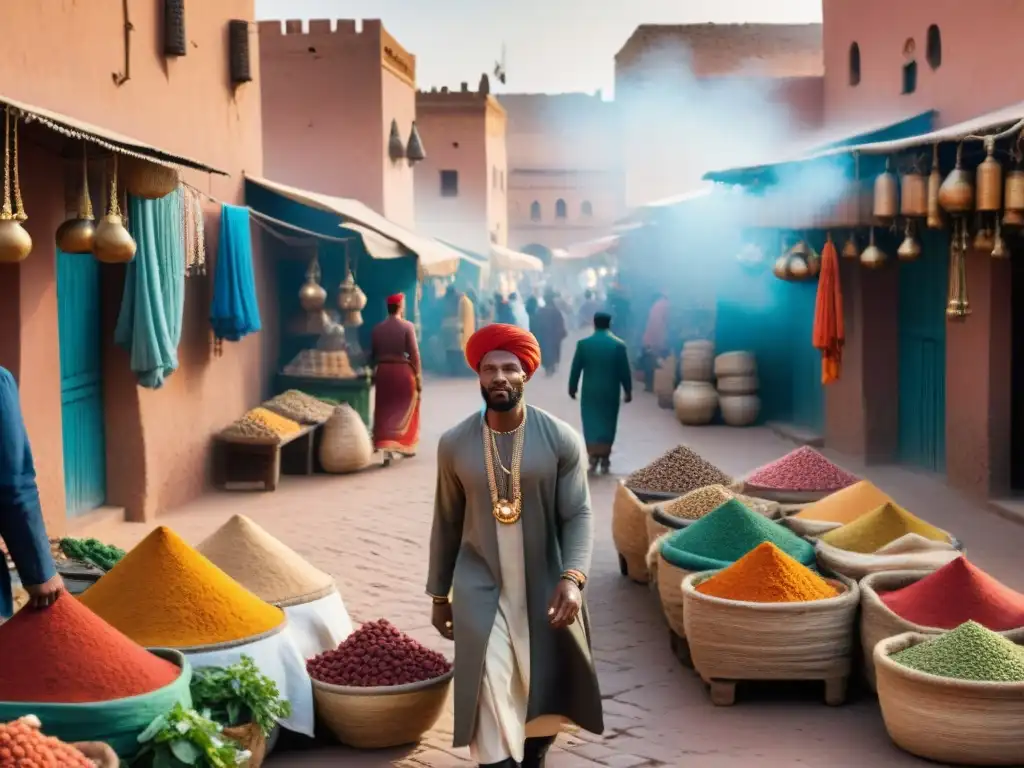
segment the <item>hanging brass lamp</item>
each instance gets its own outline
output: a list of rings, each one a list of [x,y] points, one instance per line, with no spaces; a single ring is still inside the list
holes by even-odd
[[[67,220],[58,227],[55,238],[57,246],[62,252],[70,254],[92,254],[96,229],[93,208],[89,190],[88,171],[87,144],[83,141],[82,146],[82,186],[78,206],[78,211],[75,217]]]
[[[874,186],[874,198],[873,211],[874,217],[883,223],[889,223],[896,217],[898,210],[897,200],[898,196],[898,185],[896,177],[890,170],[890,161],[887,157],[885,171],[876,178]]]
[[[1002,225],[1015,227],[1024,226],[1024,171],[1020,166],[1020,158],[1018,153],[1013,169],[1006,174],[1004,189],[1004,205],[1005,211]]]
[[[116,152],[113,156],[113,167],[110,178],[109,200],[106,214],[100,220],[95,232],[93,254],[99,262],[111,264],[128,263],[133,259],[137,248],[136,243],[124,225],[119,203],[117,182],[118,170],[118,158]]]
[[[1002,225],[997,217],[995,227],[994,244],[991,253],[992,259],[1001,259],[1008,258],[1010,253],[1002,233]]]
[[[12,183],[11,172],[10,139],[11,135],[10,107],[4,109],[5,117],[4,158],[4,183],[3,204],[0,210],[0,263],[17,263],[27,258],[32,249],[32,238],[21,223],[27,218],[21,203],[20,187],[17,174],[17,120],[14,127],[15,145],[13,188],[17,203],[17,209],[12,209],[11,192]]]
[[[966,253],[968,246],[967,220],[961,219],[957,223],[950,245],[949,294],[946,311],[947,319],[952,321],[961,320],[971,314],[970,304],[967,289],[966,264]]]
[[[855,236],[853,232],[851,232],[844,244],[842,249],[841,256],[847,259],[857,259],[860,255],[860,250],[857,244]]]
[[[989,252],[994,248],[995,242],[994,232],[984,220],[981,213],[976,214],[976,231],[972,246],[973,249],[981,252]]]
[[[900,212],[904,217],[923,218],[928,215],[928,180],[920,173],[915,170],[902,175],[900,182]]]
[[[962,168],[962,151],[963,147],[962,142],[957,148],[956,163],[954,168],[942,183],[939,189],[938,196],[939,203],[944,210],[955,215],[962,215],[972,210],[974,203],[974,186],[969,174]]]
[[[931,229],[942,229],[944,225],[941,207],[939,201],[939,192],[942,182],[938,152],[938,144],[934,144],[933,149],[933,156],[930,174],[928,178],[927,201],[927,227]]]
[[[911,221],[908,219],[905,225],[905,238],[897,250],[897,257],[902,261],[913,261],[920,257],[921,253],[921,247],[914,236]]]
[[[863,266],[870,269],[877,269],[883,266],[887,260],[886,254],[875,243],[875,232],[873,226],[870,231],[869,244],[860,255],[860,261]]]
[[[994,158],[995,146],[995,139],[990,136],[985,139],[986,158],[979,164],[976,173],[976,184],[977,194],[976,209],[980,212],[997,212],[1002,208],[1003,186],[1003,176],[1001,164]]]
[[[339,286],[338,307],[343,312],[342,323],[345,327],[358,327],[363,324],[362,311],[367,305],[367,296],[355,282],[350,268],[346,273],[346,277]]]
[[[327,292],[320,283],[321,273],[317,257],[315,254],[307,269],[305,276],[306,280],[299,291],[300,306],[308,313],[317,313],[322,311],[326,302]]]

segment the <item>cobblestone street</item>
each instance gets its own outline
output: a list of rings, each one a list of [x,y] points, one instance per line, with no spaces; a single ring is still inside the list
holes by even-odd
[[[811,766],[821,768],[854,768],[926,765],[889,744],[874,698],[859,693],[843,708],[825,707],[819,687],[784,698],[741,689],[739,702],[732,708],[713,708],[701,681],[678,663],[669,651],[668,631],[653,593],[620,577],[609,528],[614,476],[592,480],[597,539],[593,568],[587,590],[594,627],[594,647],[604,695],[607,731],[602,738],[580,733],[563,736],[548,762],[552,768],[662,766],[713,768],[728,766]],[[434,479],[434,452],[438,435],[479,405],[476,381],[428,381],[420,456],[391,467],[349,477],[286,478],[276,493],[217,493],[159,520],[195,543],[235,512],[243,512],[335,577],[355,622],[385,617],[426,644],[450,654],[451,645],[439,639],[429,624],[430,604],[423,594]],[[668,411],[659,410],[653,397],[639,392],[634,403],[624,407],[612,471],[624,475],[683,441],[723,468],[738,475],[793,448],[764,429],[738,431],[715,427],[683,430]],[[1024,574],[1013,566],[1024,528],[963,501],[933,478],[885,467],[867,474],[912,510],[962,536],[975,562],[1016,589],[1024,588]],[[439,768],[469,764],[467,752],[450,749],[450,713],[418,748],[386,753],[358,753],[336,747],[276,753],[268,762],[272,768],[346,765]],[[540,376],[528,386],[528,400],[578,425],[577,405],[565,396],[565,371],[551,380]],[[130,546],[152,527],[120,524],[102,534],[114,543]],[[864,472],[863,468],[846,462],[851,471]]]

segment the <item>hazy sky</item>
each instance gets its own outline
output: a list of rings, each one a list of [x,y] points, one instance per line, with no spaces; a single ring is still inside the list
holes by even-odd
[[[379,18],[402,45],[416,55],[418,87],[442,86],[456,87],[463,79],[475,87],[482,72],[491,71],[505,43],[508,81],[505,88],[491,81],[496,92],[550,92],[612,90],[614,79],[613,57],[635,28],[642,23],[759,22],[791,23],[821,21],[821,0],[519,0],[500,2],[492,0],[255,0],[259,19],[304,18]]]

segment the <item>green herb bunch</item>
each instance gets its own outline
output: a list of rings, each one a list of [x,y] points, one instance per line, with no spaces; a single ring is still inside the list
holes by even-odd
[[[251,756],[249,752],[240,748],[236,742],[222,736],[222,726],[210,719],[208,714],[185,708],[179,702],[167,713],[156,718],[138,738],[141,750],[132,761],[132,765],[147,766],[154,768],[234,768],[245,765]]]
[[[275,682],[261,672],[251,657],[243,654],[238,662],[227,667],[204,667],[195,669],[191,684],[191,693],[195,707],[209,710],[213,719],[228,727],[246,724],[250,722],[257,724],[265,736],[269,736],[278,721],[291,715],[291,704],[282,698]]]
[[[60,539],[60,550],[68,557],[72,559],[91,563],[105,571],[111,570],[125,555],[125,551],[115,546],[106,544],[94,538],[84,539],[68,538]]]

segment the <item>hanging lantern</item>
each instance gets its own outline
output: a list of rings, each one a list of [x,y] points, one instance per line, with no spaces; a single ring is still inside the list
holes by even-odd
[[[875,245],[875,235],[874,228],[871,227],[868,245],[860,255],[860,261],[863,266],[870,269],[877,269],[884,265],[887,259],[886,253]]]
[[[299,290],[299,296],[300,304],[307,313],[321,313],[326,302],[327,292],[320,283],[321,275],[318,259],[315,255],[310,263],[305,275],[306,280]]]
[[[10,139],[11,135],[10,116],[10,108],[5,108],[4,192],[2,209],[0,209],[0,263],[17,263],[27,258],[32,249],[32,238],[21,223],[27,218],[23,209],[18,175],[17,136],[17,117],[14,128],[14,158],[13,185],[16,204],[16,208],[12,208],[11,191],[12,182],[11,173]]]
[[[921,254],[921,246],[914,237],[911,223],[908,219],[905,226],[905,237],[897,251],[897,257],[903,261],[912,261],[917,259]]]
[[[789,256],[784,255],[775,260],[773,267],[773,273],[778,279],[788,280],[789,278],[788,266],[789,262]]]
[[[976,209],[982,212],[998,212],[1002,207],[1003,185],[1002,168],[1000,164],[994,157],[995,141],[992,137],[985,138],[986,157],[978,166],[976,174],[977,200]]]
[[[900,181],[900,212],[905,217],[923,218],[927,216],[929,211],[928,204],[928,181],[921,173],[911,172],[903,175]]]
[[[971,314],[966,281],[966,258],[968,232],[966,220],[961,219],[957,224],[958,229],[951,240],[951,250],[949,280],[949,297],[946,310],[947,320],[962,320]]]
[[[418,130],[416,121],[413,121],[410,135],[405,154],[410,164],[420,162],[426,159],[426,153]]]
[[[138,246],[124,225],[119,205],[119,195],[117,186],[118,158],[116,152],[113,156],[113,168],[110,178],[110,187],[107,213],[100,220],[95,232],[93,254],[99,262],[111,264],[129,263],[133,259]]]
[[[388,146],[388,150],[389,156],[392,161],[397,162],[406,157],[406,150],[401,138],[398,125],[397,120],[393,119],[391,125]]]
[[[808,246],[807,250],[807,254],[805,258],[808,269],[808,273],[810,277],[816,277],[819,275],[821,267],[821,256],[812,248]],[[831,237],[829,234],[829,240]]]
[[[73,218],[67,220],[58,227],[55,239],[58,248],[65,253],[72,254],[92,254],[96,228],[93,208],[89,190],[88,171],[87,144],[82,142],[82,186],[78,206],[77,215]]]
[[[857,259],[860,255],[860,251],[853,233],[851,233],[844,243],[841,254],[843,258],[850,259]]]
[[[1003,222],[1004,226],[1024,226],[1024,171],[1020,167],[1020,162],[1018,158],[1014,168],[1006,174],[1004,189],[1004,205],[1005,211]]]
[[[874,202],[873,211],[874,217],[884,223],[894,219],[898,210],[897,203],[898,187],[896,177],[889,169],[890,162],[887,158],[886,165],[886,170],[876,178],[874,186]]]
[[[938,194],[938,200],[941,207],[946,211],[955,215],[960,215],[968,212],[973,208],[974,200],[974,187],[969,174],[962,168],[962,143],[957,148],[956,163],[954,168],[941,184]]]
[[[339,286],[338,307],[343,312],[342,324],[347,327],[359,327],[364,323],[361,313],[367,303],[367,297],[355,282],[352,273],[348,270],[345,278]]]
[[[927,202],[927,226],[931,229],[942,229],[944,225],[941,207],[939,201],[939,192],[942,182],[938,153],[938,144],[933,146],[933,157],[931,171],[928,179]]]

